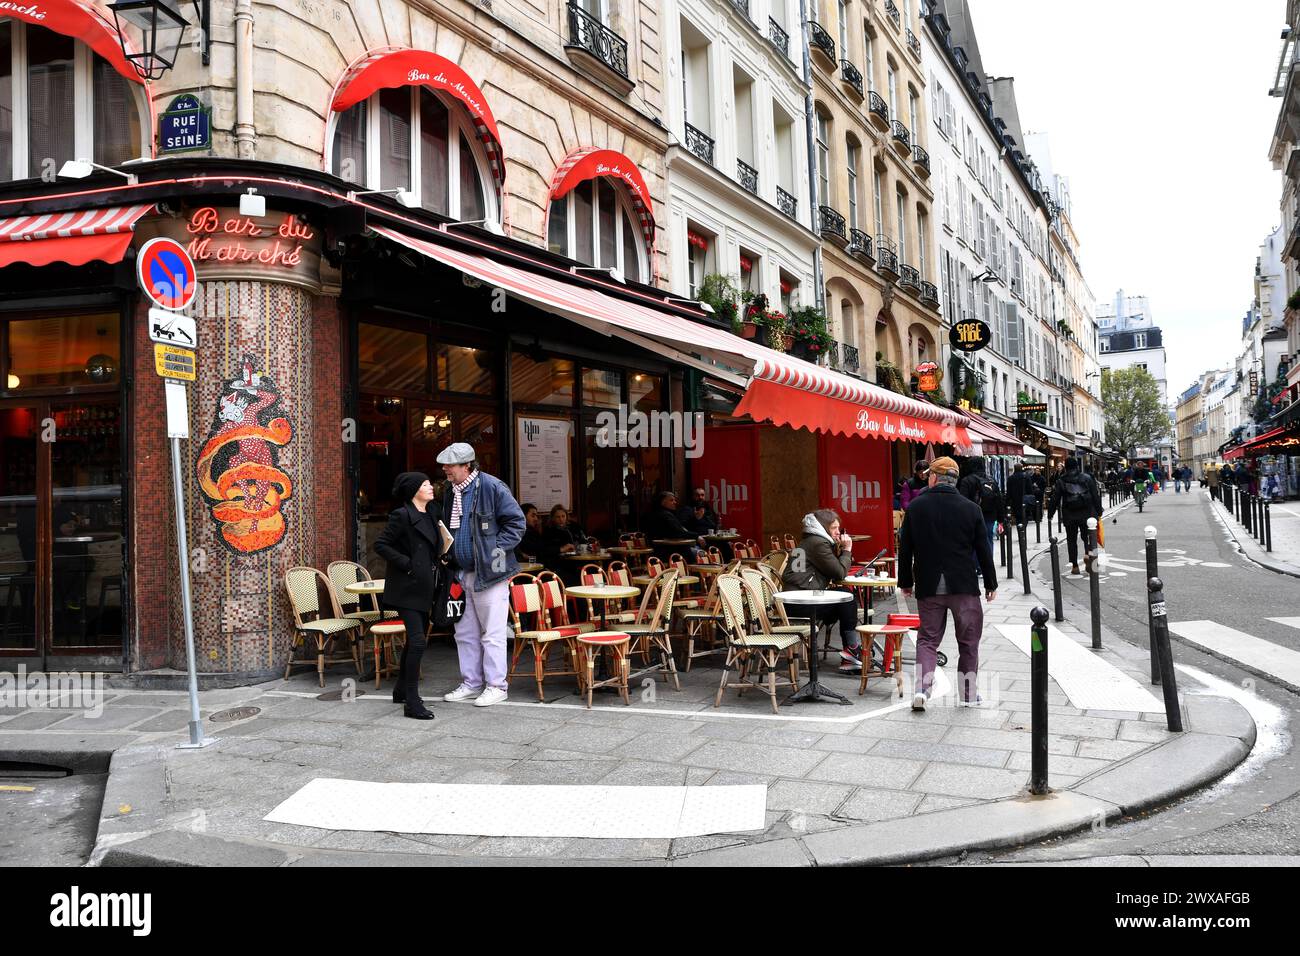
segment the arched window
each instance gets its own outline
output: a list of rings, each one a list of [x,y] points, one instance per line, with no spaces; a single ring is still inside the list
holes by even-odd
[[[582,182],[551,203],[547,226],[548,246],[551,251],[594,266],[619,269],[628,281],[649,281],[644,235],[638,224],[639,218],[625,192],[606,177],[596,177]]]
[[[468,117],[458,105],[425,85],[384,88],[337,114],[332,140],[331,170],[336,176],[367,189],[401,189],[413,192],[424,209],[462,221],[499,219],[495,181],[488,173],[482,145]]]
[[[53,175],[68,160],[88,157],[101,165],[114,166],[149,153],[144,137],[144,103],[131,84],[106,60],[88,46],[68,36],[14,19],[0,19],[0,181]]]

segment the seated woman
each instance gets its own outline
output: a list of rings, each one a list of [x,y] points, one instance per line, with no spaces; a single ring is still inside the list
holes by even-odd
[[[544,532],[543,562],[549,569],[557,572],[567,587],[578,582],[579,571],[581,566],[579,562],[562,558],[563,555],[576,553],[579,544],[586,544],[586,535],[578,525],[570,520],[568,511],[563,505],[555,505],[551,510],[548,524]]]
[[[547,547],[544,537],[544,527],[540,512],[534,504],[524,504],[522,508],[526,521],[526,529],[524,535],[516,549],[516,556],[517,560],[528,563],[541,561]]]

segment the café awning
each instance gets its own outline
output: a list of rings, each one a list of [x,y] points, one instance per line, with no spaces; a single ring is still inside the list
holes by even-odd
[[[410,236],[387,226],[371,225],[374,233],[533,304],[603,334],[615,336],[724,379],[745,385],[745,393],[734,414],[781,425],[852,436],[969,445],[965,416],[882,388],[765,347],[653,305],[649,297],[644,305],[562,278],[566,273],[525,270],[477,253]]]
[[[85,44],[107,61],[121,75],[134,83],[145,84],[143,79],[125,56],[112,13],[91,0],[36,0],[29,2],[14,0],[14,2],[0,3],[0,19],[13,18],[72,38]]]
[[[1250,455],[1281,453],[1286,454],[1300,454],[1300,429],[1290,426],[1270,430],[1252,440],[1230,449],[1223,454],[1223,460],[1232,460]]]
[[[977,453],[987,455],[1007,455],[1022,456],[1024,445],[1017,437],[974,412],[966,412],[969,419],[969,433]]]
[[[1029,421],[1027,425],[1042,436],[1052,448],[1070,454],[1075,452],[1076,445],[1073,437],[1041,424]]]
[[[582,182],[598,177],[607,177],[618,180],[626,189],[637,214],[647,250],[653,250],[655,225],[649,190],[637,165],[627,156],[614,150],[584,147],[571,152],[558,167],[552,179],[551,199],[560,199]]]
[[[133,238],[135,223],[155,207],[153,203],[13,217],[0,220],[0,268],[19,263],[41,266],[57,262],[79,265],[95,260],[113,263],[122,259]]]

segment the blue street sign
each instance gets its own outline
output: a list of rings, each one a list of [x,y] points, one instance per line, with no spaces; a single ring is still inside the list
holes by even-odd
[[[159,117],[159,151],[163,153],[209,149],[211,141],[211,128],[210,109],[204,107],[192,94],[184,94],[175,98],[167,109]]]

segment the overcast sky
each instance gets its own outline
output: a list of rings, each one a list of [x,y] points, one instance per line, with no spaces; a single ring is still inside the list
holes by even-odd
[[[1287,8],[1284,0],[1251,0],[1235,3],[1175,0],[968,0],[985,70],[993,76],[1013,76],[1023,130],[1050,133],[1053,171],[1068,178],[1085,277],[1098,302],[1113,300],[1117,289],[1148,296],[1154,318],[1165,334],[1170,402],[1203,370],[1228,364],[1240,349],[1240,321],[1253,299],[1254,267],[1259,245],[1280,222],[1280,176],[1267,157],[1280,100],[1271,96]]]

